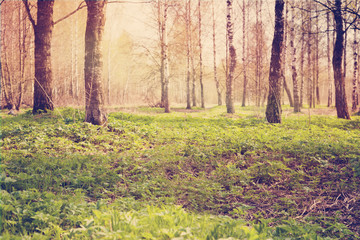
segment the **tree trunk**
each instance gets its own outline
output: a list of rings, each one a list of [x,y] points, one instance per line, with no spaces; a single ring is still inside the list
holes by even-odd
[[[218,103],[218,107],[222,105],[222,97],[219,80],[217,77],[216,54],[216,37],[215,32],[216,34],[215,28],[216,30],[215,21],[214,4],[214,0],[212,0],[212,9],[213,27],[213,34],[212,32],[213,38],[213,55],[214,73],[214,79],[216,86]]]
[[[293,101],[291,92],[289,87],[288,86],[286,78],[286,64],[287,46],[287,42],[288,16],[288,3],[285,1],[286,8],[285,9],[284,29],[284,44],[283,53],[282,58],[283,56],[282,63],[282,72],[283,82],[283,86],[288,98],[290,107],[293,107]]]
[[[312,64],[311,60],[312,46],[312,40],[311,33],[312,29],[311,16],[311,1],[313,0],[308,0],[309,17],[307,18],[309,19],[307,32],[307,51],[308,49],[307,56],[307,80],[307,87],[308,101],[309,107],[310,109],[313,105],[312,106],[313,100],[313,89],[312,70]]]
[[[296,62],[296,47],[294,41],[295,43],[295,9],[294,6],[291,10],[290,32],[290,44],[292,63],[291,62],[292,75],[293,85],[294,105],[294,112],[300,112],[300,103],[298,85],[297,75]]]
[[[97,125],[102,125],[106,123],[107,117],[103,107],[104,103],[103,82],[103,64],[101,44],[102,40],[105,22],[105,6],[106,2],[105,0],[99,1],[86,0],[87,8],[87,19],[85,37],[85,69],[84,73],[85,79],[86,109],[86,117],[85,121]]]
[[[229,50],[230,59],[229,70],[229,74],[226,80],[226,99],[227,113],[235,113],[234,105],[233,100],[234,102],[233,91],[233,83],[234,73],[236,66],[236,52],[235,48],[233,44],[233,32],[232,9],[232,4],[233,0],[227,0],[227,30]]]
[[[259,107],[260,105],[260,100],[261,96],[260,91],[260,52],[259,47],[260,49],[259,37],[260,39],[259,20],[259,14],[260,16],[259,9],[259,1],[256,0],[255,3],[256,20],[255,25],[255,106]]]
[[[333,11],[334,17],[336,24],[336,38],[333,53],[333,66],[335,86],[335,102],[337,113],[338,118],[350,119],[350,115],[349,115],[346,96],[344,76],[342,71],[342,67],[343,43],[344,39],[343,20],[341,12],[341,0],[335,0],[335,8]]]
[[[243,66],[243,90],[242,103],[242,107],[245,107],[246,100],[247,84],[247,76],[246,57],[246,28],[245,30],[246,24],[246,7],[245,0],[243,0],[243,4],[242,8],[243,24],[242,28],[243,36],[242,50],[243,56],[242,60]]]
[[[187,101],[187,105],[186,109],[191,109],[191,103],[190,84],[190,39],[190,25],[189,27],[190,21],[190,0],[186,2],[186,36],[187,54],[187,82],[186,91]]]
[[[301,11],[301,22],[302,28],[301,26],[302,31],[301,36],[301,43],[300,62],[300,69],[301,73],[300,80],[300,107],[303,107],[304,86],[304,61],[305,43],[305,31],[304,27],[305,23],[304,11]],[[301,7],[304,8],[304,1],[301,1]]]
[[[202,47],[201,34],[202,34],[201,30],[202,25],[201,27],[201,0],[199,0],[198,3],[198,11],[199,29],[199,52],[200,50],[199,57],[199,78],[200,82],[201,98],[201,108],[205,108],[204,97],[204,91],[203,78],[202,59]]]
[[[316,104],[320,105],[320,97],[319,78],[319,38],[319,19],[317,16],[315,23],[316,28],[315,41],[315,70],[316,68],[315,75],[315,82],[314,87],[316,100]],[[315,6],[315,12],[318,12],[318,8],[316,3]],[[315,98],[314,100],[314,107],[315,105]]]
[[[327,12],[327,55],[328,63],[327,68],[328,76],[328,98],[327,105],[329,108],[332,104],[332,85],[333,83],[331,79],[331,65],[330,48],[330,35],[329,31],[330,27],[330,14],[331,13]]]
[[[164,65],[164,103],[163,101],[164,105],[165,113],[170,113],[170,108],[168,92],[169,90],[169,76],[168,57],[168,49],[167,30],[167,15],[168,5],[167,0],[165,0],[164,4],[163,21],[162,27],[163,39],[163,45],[164,49],[163,53]]]
[[[266,112],[266,118],[269,123],[281,123],[281,112],[282,114],[281,105],[281,85],[282,77],[281,62],[281,58],[283,50],[284,30],[284,19],[283,14],[284,4],[284,0],[276,0],[275,5],[275,19],[274,36],[272,45],[271,56],[270,68],[269,79],[269,92],[267,105]]]
[[[352,111],[356,112],[355,111],[357,110],[358,100],[358,88],[357,84],[358,74],[358,51],[357,53],[358,48],[357,35],[357,30],[355,26],[354,28],[354,37],[353,50],[354,66],[353,79],[352,86],[353,84],[352,95]],[[357,10],[357,1],[355,7]]]
[[[36,25],[33,25],[34,29],[35,43],[35,72],[34,93],[33,114],[40,113],[42,111],[46,112],[54,109],[52,98],[53,87],[52,84],[53,80],[52,76],[51,57],[51,44],[53,25],[53,11],[54,1],[50,0],[44,1],[38,0],[37,5],[37,21]]]

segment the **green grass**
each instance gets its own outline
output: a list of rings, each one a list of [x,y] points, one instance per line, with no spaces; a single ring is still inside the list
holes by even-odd
[[[178,108],[169,114],[162,113],[162,109],[141,107],[132,109],[132,113],[114,112],[109,115],[109,124],[105,127],[94,126],[83,122],[84,112],[68,108],[41,115],[33,116],[30,111],[13,117],[2,113],[1,134],[1,227],[2,239],[95,239],[244,239],[359,239],[360,211],[360,117],[355,116],[349,121],[329,116],[312,115],[309,125],[309,116],[305,114],[288,114],[281,125],[268,124],[263,117],[263,109],[243,108],[237,107],[237,115],[224,114],[225,107],[215,107],[204,111],[200,109],[189,111]]]

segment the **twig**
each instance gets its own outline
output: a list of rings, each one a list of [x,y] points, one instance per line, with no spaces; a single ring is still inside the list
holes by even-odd
[[[78,11],[87,6],[82,4],[86,2],[82,1],[79,5],[78,8],[68,14],[54,22],[53,25],[54,25],[62,21],[76,13]]]

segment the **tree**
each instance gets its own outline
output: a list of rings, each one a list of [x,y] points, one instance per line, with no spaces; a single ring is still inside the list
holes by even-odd
[[[191,0],[187,0],[189,1],[186,1],[186,12],[185,16],[186,20],[186,37],[187,55],[187,67],[186,86],[186,93],[187,105],[186,109],[191,109],[191,104],[190,85],[190,36],[191,32],[190,25],[190,16],[191,18],[190,10]]]
[[[233,32],[234,30],[232,18],[232,4],[233,0],[227,0],[227,23],[228,49],[230,56],[229,74],[228,75],[226,79],[226,101],[227,113],[235,113],[234,105],[233,101],[233,87],[234,73],[236,65],[236,52],[235,48],[233,44]]]
[[[14,109],[19,110],[23,101],[24,93],[24,89],[29,79],[29,70],[30,64],[28,56],[30,51],[30,36],[31,38],[30,30],[31,26],[29,24],[23,4],[18,1],[7,1],[2,4],[1,9],[1,60],[3,64],[1,68],[1,80],[2,108],[7,108],[10,110]]]
[[[84,71],[85,81],[85,91],[86,113],[85,121],[97,125],[102,125],[106,123],[107,117],[103,107],[104,102],[102,81],[103,75],[103,65],[101,44],[102,40],[105,22],[105,8],[106,0],[96,1],[90,0],[86,0],[87,10],[87,17],[85,37],[85,67]]]
[[[354,35],[353,50],[354,68],[353,74],[352,89],[352,111],[356,111],[357,107],[357,106],[359,103],[358,88],[357,84],[358,78],[358,51],[357,32],[357,28],[358,27],[354,26]],[[355,8],[357,8],[357,1],[355,4]]]
[[[52,78],[51,55],[51,44],[53,25],[54,27],[53,18],[53,12],[54,0],[37,0],[37,19],[36,23],[31,14],[29,4],[27,0],[23,0],[23,2],[27,11],[29,19],[31,22],[34,30],[35,42],[35,48],[34,52],[35,56],[35,72],[34,91],[34,95],[33,114],[39,113],[42,111],[46,112],[54,109],[52,98],[52,84],[53,76]]]
[[[219,78],[218,80],[217,73],[216,56],[216,36],[215,31],[216,27],[215,22],[214,4],[214,0],[212,0],[212,15],[213,25],[212,23],[213,30],[212,34],[213,38],[213,55],[214,73],[214,79],[216,86],[218,101],[218,105],[221,106],[222,104],[222,96],[221,92]]]
[[[245,107],[246,98],[247,86],[247,74],[246,57],[245,59],[246,53],[247,53],[245,49],[246,49],[246,8],[245,0],[243,0],[242,9],[242,13],[243,21],[242,30],[243,34],[242,50],[243,58],[242,56],[243,74],[243,90],[242,103],[242,107]]]
[[[288,97],[289,103],[292,108],[293,106],[293,101],[290,89],[287,83],[286,76],[286,64],[287,46],[287,42],[288,16],[288,4],[286,0],[285,3],[286,7],[285,12],[284,31],[284,47],[282,57],[282,71],[283,83],[284,89]]]
[[[327,58],[328,62],[327,66],[328,80],[328,98],[327,105],[329,108],[332,104],[332,87],[333,83],[331,77],[331,65],[330,48],[330,14],[328,11],[326,15],[327,23]]]
[[[341,0],[335,0],[335,8],[332,10],[336,24],[335,28],[336,34],[336,38],[333,53],[333,61],[332,59],[333,66],[335,85],[335,102],[337,113],[338,118],[350,119],[350,115],[348,111],[348,107],[347,102],[345,88],[345,81],[342,66],[342,60],[344,49],[344,36],[343,21],[341,4]]]
[[[168,51],[167,22],[168,4],[167,0],[158,0],[158,21],[160,41],[161,55],[160,73],[161,83],[161,106],[164,107],[166,113],[170,113],[169,96],[169,76],[168,55]]]
[[[304,74],[305,76],[304,69],[304,61],[305,43],[305,16],[304,11],[301,11],[301,37],[300,42],[301,42],[300,61],[300,73],[301,71],[300,78],[300,107],[304,106],[303,105],[304,89]],[[304,1],[301,1],[301,8],[304,8]]]
[[[201,29],[202,25],[201,18],[201,0],[198,0],[198,11],[199,29],[199,75],[201,95],[201,108],[205,108],[204,95],[203,77],[203,71],[202,54],[202,48],[201,33],[202,35]]]
[[[283,51],[284,29],[284,18],[283,14],[284,4],[284,0],[276,0],[275,5],[275,19],[274,36],[272,44],[271,57],[269,79],[269,89],[268,100],[266,110],[266,118],[269,123],[281,123],[281,83],[282,79],[281,60],[281,56]]]
[[[295,10],[294,5],[291,10],[291,20],[289,26],[290,24],[290,44],[291,60],[292,60],[291,64],[292,74],[293,86],[294,106],[294,112],[300,112],[300,104],[299,93],[297,76],[296,61],[296,47],[294,41],[295,43]]]
[[[309,11],[307,29],[307,88],[308,100],[308,104],[310,108],[313,106],[313,89],[312,70],[313,68],[311,60],[312,52],[312,33],[311,35],[312,29],[312,9],[311,11],[312,7],[311,1],[313,0],[308,0],[308,7]]]

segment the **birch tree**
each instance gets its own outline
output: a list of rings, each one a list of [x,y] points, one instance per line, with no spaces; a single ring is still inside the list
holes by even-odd
[[[281,55],[283,51],[284,31],[284,18],[283,14],[284,6],[284,0],[276,0],[275,5],[275,19],[274,36],[272,44],[271,57],[270,63],[269,84],[269,89],[268,100],[266,110],[266,118],[269,123],[281,123],[281,81],[283,80],[281,74],[282,73],[281,66]]]
[[[300,112],[300,101],[299,96],[298,81],[297,77],[296,60],[296,55],[295,36],[295,8],[296,7],[292,6],[291,11],[291,18],[289,26],[290,30],[290,43],[291,63],[292,76],[293,84],[294,107],[294,112]]]
[[[234,73],[236,66],[236,52],[235,48],[233,44],[233,34],[234,30],[232,18],[232,9],[233,0],[227,0],[227,29],[228,49],[230,57],[229,72],[229,73],[226,79],[226,101],[227,113],[235,113],[234,104],[233,89]]]

